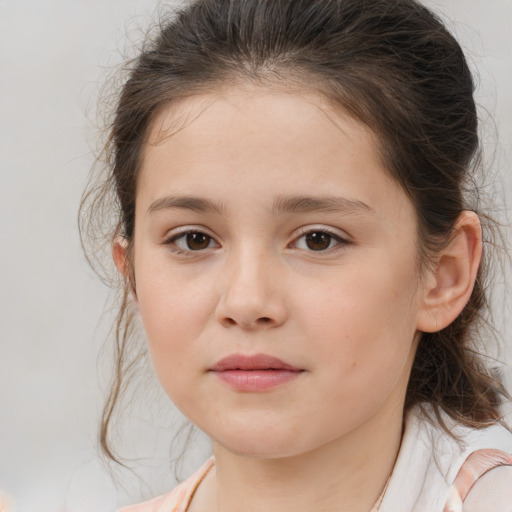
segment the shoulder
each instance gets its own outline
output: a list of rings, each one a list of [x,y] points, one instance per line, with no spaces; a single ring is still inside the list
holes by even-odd
[[[453,431],[457,436],[458,440],[453,444],[451,440],[446,441],[445,448],[451,444],[452,456],[448,456],[449,452],[445,452],[446,469],[444,474],[448,476],[447,481],[452,483],[444,511],[461,510],[465,512],[481,512],[485,510],[498,510],[502,512],[512,512],[512,433],[501,424],[497,424],[481,429],[473,429],[459,425],[454,425]]]
[[[480,449],[470,454],[462,465],[450,490],[450,495],[445,510],[460,510],[463,502],[465,512],[496,509],[499,505],[499,510],[503,512],[512,512],[512,508],[504,509],[505,506],[512,506],[512,455],[506,452],[494,449]]]
[[[381,506],[382,512],[423,512],[461,510],[464,499],[469,500],[470,490],[473,494],[471,499],[477,502],[480,487],[483,481],[476,486],[475,482],[489,472],[486,481],[491,484],[491,477],[498,468],[504,469],[503,473],[508,473],[509,458],[512,451],[512,435],[509,430],[497,423],[483,429],[473,429],[462,425],[441,413],[441,421],[437,422],[427,407],[421,408],[417,407],[407,413],[401,446],[388,488]],[[480,506],[479,512],[486,510],[502,510],[495,507],[487,508]],[[497,503],[498,497],[494,496],[493,500]],[[472,512],[478,508],[472,510],[468,508],[467,512]],[[441,423],[447,427],[441,429]]]
[[[478,472],[479,477],[496,466],[506,466],[511,464],[510,457],[512,450],[512,430],[500,423],[493,423],[483,428],[472,428],[461,424],[444,413],[440,413],[440,422],[436,423],[423,417],[419,421],[420,425],[415,433],[433,453],[432,463],[447,482],[454,482],[461,472]]]
[[[162,503],[172,497],[173,494],[179,489],[180,485],[179,485],[172,491],[166,494],[145,502],[121,508],[116,512],[155,512],[161,508]]]
[[[194,493],[187,479],[172,490],[165,494],[145,502],[122,508],[117,512],[164,512],[185,512],[188,502],[188,496]]]
[[[479,478],[469,493],[464,503],[463,512],[480,512],[483,510],[498,510],[501,512],[512,512],[512,466],[499,466],[489,471]]]
[[[148,501],[119,509],[118,512],[186,512],[186,511],[197,488],[214,464],[214,459],[210,458],[193,474],[183,482],[167,493]]]

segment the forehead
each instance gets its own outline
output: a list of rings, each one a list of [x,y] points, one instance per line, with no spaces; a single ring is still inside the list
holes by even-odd
[[[274,129],[282,128],[282,143],[288,134],[295,139],[314,135],[306,132],[308,127],[317,128],[324,124],[322,133],[316,132],[320,138],[325,138],[327,127],[341,132],[355,143],[359,142],[371,147],[372,151],[378,147],[378,140],[374,133],[365,125],[352,117],[340,106],[333,103],[320,93],[295,86],[288,89],[281,85],[277,86],[245,84],[221,87],[211,92],[194,95],[163,106],[151,124],[147,141],[150,146],[158,145],[167,139],[190,127],[198,131],[208,132],[209,136],[216,135],[222,136],[221,129],[228,129],[239,122],[244,128],[239,137],[251,136],[254,143],[265,137],[265,128]],[[217,130],[209,123],[214,117]]]
[[[318,94],[261,87],[231,87],[212,93],[195,96],[164,108],[157,116],[152,124],[144,152],[138,189],[154,201],[165,189],[167,193],[188,193],[201,191],[210,195],[222,195],[228,186],[250,184],[253,197],[256,191],[262,194],[271,192],[269,184],[287,188],[276,192],[298,195],[313,189],[316,193],[326,195],[332,193],[333,180],[337,182],[339,191],[347,196],[358,194],[357,200],[376,205],[386,201],[390,207],[398,202],[389,203],[389,197],[406,196],[384,167],[378,149],[378,139],[367,126],[347,115],[343,110],[334,107]]]

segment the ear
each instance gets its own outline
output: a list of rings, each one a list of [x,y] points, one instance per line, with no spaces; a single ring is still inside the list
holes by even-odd
[[[424,277],[423,303],[419,315],[417,329],[423,332],[436,332],[450,325],[459,315],[470,299],[474,286],[482,255],[482,243],[481,224],[476,213],[469,211],[463,211],[458,217],[448,244],[441,250],[436,259],[437,263],[434,269],[428,271]]]
[[[124,237],[120,235],[116,235],[112,244],[112,256],[116,267],[119,272],[125,279],[129,279],[128,270],[127,253],[128,245],[128,241]]]
[[[125,280],[129,282],[133,297],[136,301],[136,297],[134,281],[128,256],[128,240],[120,235],[116,235],[112,244],[112,255],[116,268]]]

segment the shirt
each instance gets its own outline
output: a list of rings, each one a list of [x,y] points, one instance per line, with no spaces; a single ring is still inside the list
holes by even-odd
[[[508,482],[493,482],[500,485],[507,484],[511,491],[511,499],[505,503],[491,502],[495,510],[506,511],[512,502],[512,434],[504,427],[498,424],[482,429],[472,429],[461,425],[452,420],[447,415],[442,415],[445,424],[452,433],[453,437],[440,427],[432,424],[424,415],[419,408],[415,408],[406,415],[405,427],[398,456],[386,489],[370,512],[461,512],[463,503],[481,477],[499,466],[511,466],[510,472],[496,474],[498,479],[506,478]],[[213,456],[203,464],[196,472],[170,492],[146,502],[123,508],[118,512],[186,512],[198,487],[215,463]],[[480,497],[489,501],[489,495]]]

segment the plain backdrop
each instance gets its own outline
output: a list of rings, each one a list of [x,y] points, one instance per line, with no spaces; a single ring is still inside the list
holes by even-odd
[[[76,219],[79,199],[92,163],[96,141],[95,106],[99,87],[131,42],[137,41],[154,14],[157,3],[153,0],[0,0],[0,425],[0,491],[13,497],[16,512],[111,511],[120,505],[146,498],[174,485],[174,472],[171,468],[169,446],[174,434],[170,424],[181,424],[183,420],[164,403],[150,376],[141,402],[159,403],[148,412],[138,406],[129,412],[129,428],[125,429],[125,448],[140,460],[133,465],[138,472],[115,471],[120,485],[114,486],[107,467],[99,459],[96,439],[100,407],[108,376],[108,354],[98,357],[109,327],[108,291],[85,263],[79,242]],[[512,196],[512,0],[434,0],[425,2],[446,18],[465,48],[473,69],[478,69],[477,98],[481,108],[487,153],[493,155],[498,205]],[[512,361],[510,347],[512,325],[502,304],[496,316],[505,340],[505,357]],[[208,450],[205,441],[193,442],[184,463],[184,473],[198,463]],[[492,116],[499,134],[496,147]]]

